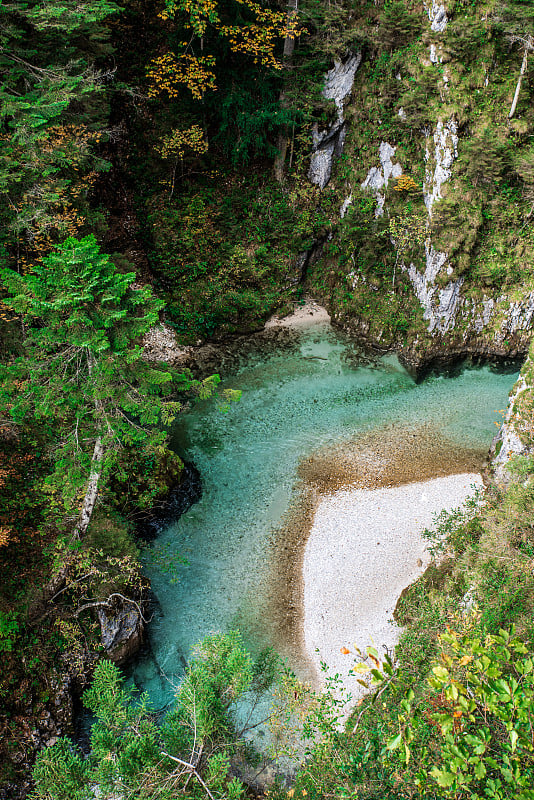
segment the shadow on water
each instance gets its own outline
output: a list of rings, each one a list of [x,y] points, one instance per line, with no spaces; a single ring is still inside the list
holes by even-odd
[[[173,487],[165,498],[154,506],[150,510],[136,525],[136,533],[143,541],[148,542],[154,541],[164,527],[177,520],[190,509],[193,504],[199,501],[202,495],[202,484],[200,472],[192,463],[184,462],[184,468],[179,483]]]
[[[430,361],[417,372],[416,381],[419,384],[432,377],[458,378],[465,370],[475,370],[485,367],[492,373],[498,375],[512,375],[519,372],[525,360],[526,355],[513,358],[481,355],[465,357],[464,355],[454,356],[446,360],[442,358]]]

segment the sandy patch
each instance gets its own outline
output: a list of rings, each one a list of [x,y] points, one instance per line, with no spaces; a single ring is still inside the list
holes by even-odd
[[[176,361],[183,360],[191,355],[191,348],[187,347],[183,347],[179,345],[174,330],[168,325],[163,323],[154,326],[147,331],[143,338],[143,357],[146,361],[153,362],[161,362],[172,363]]]
[[[351,581],[361,574],[367,574],[369,567],[360,563],[360,554],[354,541],[356,523],[340,513],[339,521],[335,510],[338,497],[342,509],[342,498],[358,497],[361,489],[370,500],[376,490],[413,491],[408,488],[448,476],[455,480],[459,475],[472,474],[478,479],[485,460],[486,451],[462,446],[443,437],[440,430],[430,425],[404,428],[396,424],[363,434],[352,440],[318,450],[300,464],[296,498],[274,538],[271,572],[263,590],[262,615],[254,624],[255,634],[260,641],[262,636],[290,661],[302,679],[317,683],[315,645],[309,645],[305,630],[306,607],[321,614],[322,588],[315,589],[309,578],[305,591],[304,557],[317,561],[318,572],[324,559],[320,551],[307,544],[313,529],[317,532],[319,510],[326,503],[331,515],[325,535],[330,547],[339,546],[350,560],[341,565],[334,582],[335,588],[343,582],[354,591]],[[352,610],[348,625],[350,636],[336,630],[347,611],[341,606],[337,612],[337,622],[333,620],[334,610],[329,611],[333,653],[355,641],[359,630],[354,620],[354,608],[347,603]],[[441,511],[448,503],[436,489],[433,493],[436,503],[419,528],[412,527],[419,549],[412,561],[417,563],[421,548],[420,531],[431,523],[433,511]],[[385,605],[394,608],[399,594],[424,570],[423,565],[413,574],[410,561],[400,572],[404,576],[395,599]],[[374,540],[384,551],[375,555],[386,560],[390,551],[384,547],[386,540],[393,546],[397,535],[394,527]],[[451,498],[451,506],[460,506],[465,496],[461,492]],[[378,575],[388,566],[377,560],[373,568]],[[351,665],[347,656],[340,660],[346,674]],[[391,614],[383,612],[384,625]]]
[[[306,298],[305,304],[296,308],[292,313],[284,317],[272,316],[265,324],[265,329],[280,327],[289,328],[301,328],[322,323],[330,323],[330,317],[326,309],[310,298]]]
[[[321,499],[317,506],[303,559],[304,646],[319,676],[321,660],[327,664],[331,674],[341,673],[346,686],[355,696],[363,691],[354,677],[347,674],[354,662],[354,645],[363,650],[371,644],[382,652],[393,649],[399,638],[400,629],[392,618],[397,601],[402,591],[422,574],[430,561],[421,532],[432,525],[434,515],[444,509],[450,510],[462,504],[483,482],[477,473],[464,473],[387,488],[342,490]],[[353,655],[342,655],[341,648],[348,648]]]

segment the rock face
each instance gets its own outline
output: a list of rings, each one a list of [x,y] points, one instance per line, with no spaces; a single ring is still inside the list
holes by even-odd
[[[406,270],[414,288],[415,293],[424,310],[423,318],[429,322],[428,329],[430,333],[445,333],[454,326],[457,312],[461,301],[460,296],[460,289],[463,283],[462,278],[447,285],[445,289],[437,290],[436,279],[447,260],[447,254],[434,250],[429,239],[425,245],[426,259],[426,269],[422,275],[412,263]]]
[[[333,100],[336,106],[337,116],[334,122],[325,130],[320,131],[316,123],[312,131],[313,141],[313,150],[308,175],[310,182],[317,185],[322,189],[326,187],[331,177],[334,158],[341,155],[345,139],[344,102],[351,92],[356,72],[361,62],[361,53],[349,54],[345,61],[335,61],[332,69],[327,72],[322,93],[326,100]]]
[[[432,5],[427,8],[428,16],[431,24],[430,27],[433,32],[442,32],[445,30],[448,20],[445,7],[444,5],[438,2],[438,0],[433,0]]]
[[[524,419],[521,414],[519,408],[521,401],[528,398],[532,401],[532,395],[534,388],[532,384],[532,371],[534,367],[531,357],[528,357],[523,366],[520,376],[511,393],[504,421],[492,444],[490,452],[493,477],[496,483],[505,487],[510,483],[511,479],[509,468],[509,462],[514,456],[525,455],[532,455],[532,449],[525,441],[525,437],[521,428],[524,423]]]
[[[98,608],[98,615],[101,631],[101,640],[108,658],[118,664],[122,664],[134,655],[139,649],[143,640],[145,625],[139,605],[132,601],[116,597],[109,605]]]
[[[431,143],[427,140],[425,159],[427,166],[423,190],[425,203],[429,216],[432,217],[432,207],[435,201],[442,198],[441,189],[442,185],[450,179],[452,165],[458,154],[458,137],[457,132],[458,128],[455,120],[451,118],[445,122],[439,119],[433,137],[434,144],[433,153],[433,159],[431,159]]]
[[[402,166],[398,163],[393,164],[392,159],[396,152],[396,148],[387,142],[382,141],[379,147],[379,152],[380,166],[371,168],[367,176],[361,185],[361,189],[368,190],[374,194],[377,200],[377,207],[375,211],[375,218],[382,216],[384,212],[385,196],[382,190],[387,187],[390,178],[398,178],[402,173]]]

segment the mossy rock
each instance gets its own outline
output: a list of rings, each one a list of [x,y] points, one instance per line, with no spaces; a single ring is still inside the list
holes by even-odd
[[[180,482],[184,468],[184,464],[177,454],[164,446],[158,446],[154,448],[126,448],[120,457],[119,466],[111,480],[106,500],[111,507],[121,509],[122,513],[132,510],[146,510],[160,501],[168,494],[170,490]]]

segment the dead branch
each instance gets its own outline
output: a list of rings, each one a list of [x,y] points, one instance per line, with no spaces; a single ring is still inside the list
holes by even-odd
[[[205,790],[211,800],[215,800],[214,796],[213,796],[208,787],[196,770],[195,766],[189,763],[169,754],[162,750],[161,755],[167,757],[183,766],[195,776],[201,785]]]

